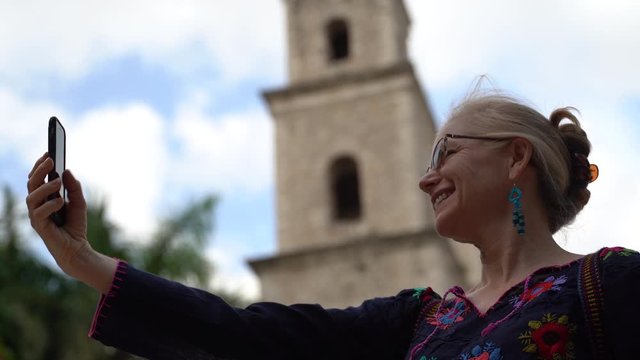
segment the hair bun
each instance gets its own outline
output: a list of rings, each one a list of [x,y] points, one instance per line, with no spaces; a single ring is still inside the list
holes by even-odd
[[[573,112],[577,112],[577,109],[570,107],[564,107],[553,111],[549,119],[552,125],[557,128],[570,154],[578,153],[587,157],[591,150],[591,145],[584,130],[583,130],[579,121]],[[570,121],[567,123],[560,124],[565,119]]]
[[[549,120],[552,125],[557,128],[566,147],[568,156],[570,173],[570,183],[567,189],[567,194],[579,212],[589,200],[590,196],[590,191],[586,189],[592,178],[591,173],[590,165],[587,159],[591,150],[591,145],[586,133],[582,128],[580,122],[574,114],[578,110],[571,107],[565,107],[554,110],[550,116]],[[568,122],[560,123],[564,120],[568,120]]]

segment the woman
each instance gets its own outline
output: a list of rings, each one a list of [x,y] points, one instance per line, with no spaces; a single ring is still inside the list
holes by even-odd
[[[68,190],[67,225],[59,229],[49,219],[49,214],[63,207],[62,199],[46,200],[60,185],[59,179],[47,184],[43,180],[54,164],[46,155],[38,159],[29,177],[27,203],[32,224],[63,271],[102,293],[89,335],[105,344],[153,359],[203,358],[282,359],[592,359],[605,353],[617,358],[636,358],[632,340],[639,334],[640,316],[632,305],[640,296],[640,255],[622,248],[606,248],[587,258],[564,250],[556,244],[551,235],[571,221],[589,200],[588,183],[597,178],[597,168],[587,162],[591,143],[569,107],[554,111],[549,119],[513,99],[498,95],[474,95],[455,108],[438,135],[429,169],[420,181],[420,188],[431,197],[438,234],[479,248],[483,270],[480,282],[467,291],[455,286],[441,296],[429,289],[419,288],[401,291],[396,297],[370,299],[357,308],[325,309],[317,305],[283,305],[262,302],[243,309],[232,308],[214,295],[142,272],[124,262],[95,252],[86,240],[86,206],[80,184],[69,171],[63,175]],[[582,276],[581,269],[594,270]]]

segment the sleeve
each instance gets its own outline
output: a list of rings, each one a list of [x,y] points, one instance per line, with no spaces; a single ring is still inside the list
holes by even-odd
[[[640,301],[640,254],[630,249],[618,248],[605,248],[600,253],[602,260],[602,285],[604,296],[604,319],[603,323],[606,337],[615,359],[637,359],[637,342],[640,337],[640,309],[638,305]]]
[[[403,358],[409,345],[419,307],[419,299],[408,289],[393,297],[371,299],[360,306],[343,309],[325,309],[318,305],[302,304],[288,306],[266,302],[253,304],[244,309],[234,308],[215,295],[138,270],[120,261],[111,290],[100,298],[89,336],[103,343],[146,358],[155,359],[394,359]]]

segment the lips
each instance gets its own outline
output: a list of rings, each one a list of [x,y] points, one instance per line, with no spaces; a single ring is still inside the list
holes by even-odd
[[[434,193],[434,194],[432,198],[432,204],[434,209],[435,209],[445,200],[452,194],[454,190],[452,189],[444,189]]]

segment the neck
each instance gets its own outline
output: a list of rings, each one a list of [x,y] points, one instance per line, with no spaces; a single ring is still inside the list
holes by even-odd
[[[484,289],[494,289],[501,291],[514,285],[523,280],[530,274],[540,268],[555,265],[563,265],[580,257],[580,255],[573,254],[561,248],[555,241],[546,227],[527,226],[526,233],[521,237],[513,227],[502,227],[501,231],[497,229],[487,232],[494,235],[490,237],[483,237],[474,242],[480,251],[482,266],[482,273],[480,283],[474,287],[472,291]]]

